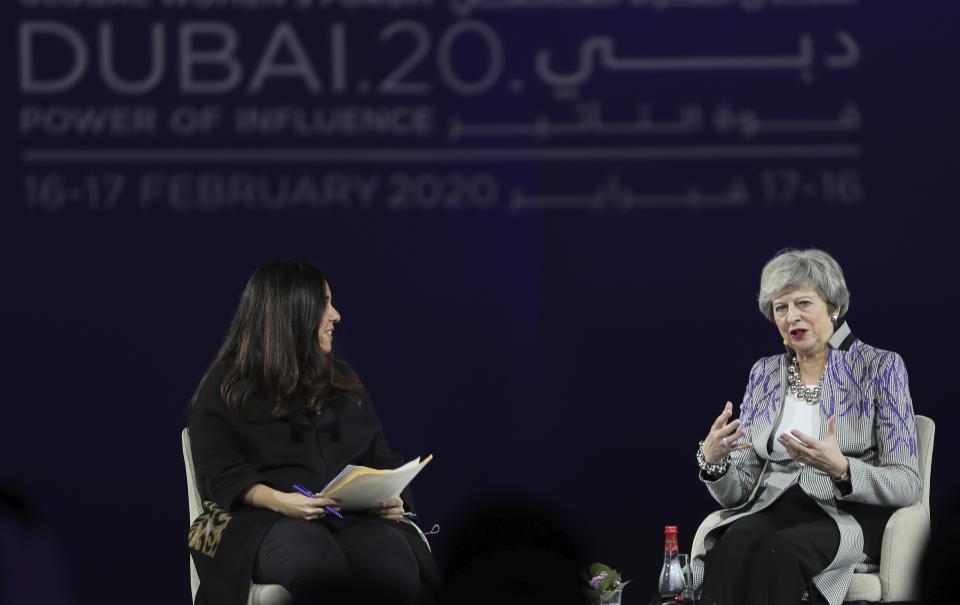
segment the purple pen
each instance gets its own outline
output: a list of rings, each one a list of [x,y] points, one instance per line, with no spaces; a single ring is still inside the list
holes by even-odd
[[[294,484],[292,487],[298,492],[308,497],[315,497],[314,493],[302,486],[298,484]],[[329,506],[322,507],[329,513],[343,520],[343,516],[336,510]]]

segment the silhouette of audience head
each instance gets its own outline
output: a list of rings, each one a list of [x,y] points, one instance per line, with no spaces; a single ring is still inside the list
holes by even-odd
[[[528,501],[490,501],[478,505],[467,513],[453,530],[445,571],[446,582],[441,597],[442,605],[584,605],[588,602],[585,591],[585,567],[575,535],[560,518],[543,506]]]

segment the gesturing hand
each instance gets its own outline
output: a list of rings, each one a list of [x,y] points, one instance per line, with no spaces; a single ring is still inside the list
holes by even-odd
[[[404,510],[404,504],[401,498],[397,497],[386,500],[380,507],[372,508],[368,510],[369,513],[391,521],[399,521],[403,518]]]
[[[836,436],[836,416],[834,415],[828,420],[827,435],[824,440],[819,440],[805,434],[798,430],[792,430],[789,434],[781,433],[777,438],[793,459],[818,469],[837,479],[847,472],[849,463],[841,451]]]
[[[740,428],[740,420],[738,419],[728,422],[733,412],[733,404],[728,400],[723,411],[717,418],[713,424],[708,435],[704,441],[703,452],[705,461],[710,464],[720,464],[727,455],[734,451],[751,447],[751,443],[736,443],[745,435],[745,431]]]

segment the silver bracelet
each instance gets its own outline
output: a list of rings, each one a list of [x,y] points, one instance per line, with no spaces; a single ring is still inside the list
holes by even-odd
[[[729,454],[726,456],[720,464],[711,464],[706,462],[703,451],[704,441],[700,441],[696,455],[698,464],[701,471],[710,476],[715,477],[719,477],[726,473],[729,468],[731,458]]]

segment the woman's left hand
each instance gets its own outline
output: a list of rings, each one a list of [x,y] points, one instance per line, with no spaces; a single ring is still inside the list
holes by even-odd
[[[401,498],[398,497],[389,499],[382,503],[380,507],[372,508],[368,510],[369,513],[380,517],[387,520],[395,521],[399,521],[403,518],[404,512],[404,504]]]
[[[792,458],[807,465],[812,466],[828,474],[837,480],[848,471],[849,463],[847,459],[841,451],[836,436],[836,419],[835,415],[828,420],[827,435],[824,440],[818,440],[797,430],[790,431],[790,436],[782,432],[777,438]]]

